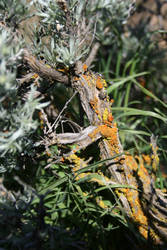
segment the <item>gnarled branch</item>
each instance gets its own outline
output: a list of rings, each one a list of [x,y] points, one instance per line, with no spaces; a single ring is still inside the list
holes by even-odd
[[[25,49],[24,52],[24,59],[28,64],[31,69],[36,73],[43,78],[44,78],[57,81],[66,85],[69,85],[69,80],[68,76],[50,67],[49,67],[35,58],[33,55],[31,55],[29,51]]]

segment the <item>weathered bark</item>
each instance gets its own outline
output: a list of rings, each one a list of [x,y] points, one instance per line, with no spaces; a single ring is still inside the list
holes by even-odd
[[[120,156],[119,162],[117,158],[106,163],[112,165],[109,168],[109,177],[115,182],[119,184],[126,184],[134,188],[115,190],[120,199],[128,217],[136,224],[140,233],[146,240],[150,240],[156,244],[161,245],[166,244],[163,242],[167,242],[167,195],[161,191],[155,189],[154,180],[154,176],[148,174],[147,170],[144,165],[144,159],[137,157],[135,158],[129,155]],[[98,75],[88,72],[87,72],[76,81],[74,79],[73,88],[77,89],[80,95],[82,105],[89,120],[91,125],[95,125],[98,127],[88,136],[92,137],[92,141],[96,134],[100,132],[102,136],[99,145],[102,159],[112,158],[112,156],[123,152],[123,150],[119,139],[118,130],[115,123],[112,120],[112,115],[111,104],[109,99],[105,92],[105,81]],[[155,162],[152,163],[153,167],[155,168]],[[155,152],[154,159],[157,157]],[[113,164],[115,160],[117,164]],[[136,163],[138,159],[139,163]]]
[[[24,59],[29,65],[33,70],[36,73],[43,78],[48,79],[51,81],[57,80],[58,81],[68,85],[69,84],[69,80],[67,75],[63,74],[63,73],[52,68],[47,65],[46,65],[38,60],[33,56],[31,55],[29,51],[25,49],[24,52]]]
[[[119,138],[118,129],[112,115],[112,102],[107,95],[105,88],[106,88],[106,83],[100,75],[87,71],[85,66],[81,67],[82,63],[78,63],[80,69],[76,68],[77,74],[70,77],[72,88],[78,91],[82,106],[90,122],[90,126],[78,133],[74,134],[54,134],[49,142],[48,146],[55,143],[64,144],[74,143],[78,145],[75,151],[85,147],[98,140],[98,145],[100,149],[101,159],[108,159],[118,154],[122,154],[122,155],[112,160],[107,161],[108,166],[105,174],[106,176],[106,180],[110,180],[113,183],[129,185],[129,188],[119,188],[115,189],[115,192],[119,198],[125,211],[127,218],[135,224],[143,238],[151,244],[159,245],[163,248],[167,239],[167,195],[160,190],[156,190],[154,183],[154,175],[149,175],[149,174],[144,164],[146,163],[145,159],[138,156],[134,157],[129,154],[123,154],[123,151]],[[74,156],[74,151],[71,151],[66,157],[75,163],[76,159],[78,161],[77,156]],[[156,152],[155,145],[153,145],[154,158],[152,163],[154,168],[156,168]],[[34,72],[36,70],[36,66],[30,62],[29,58],[27,61]],[[39,75],[42,75],[43,65],[40,70],[40,66],[37,62]],[[85,166],[85,162],[81,161],[79,167]],[[66,83],[65,78],[64,77],[62,83]],[[56,80],[61,81],[59,77]],[[80,75],[78,77],[78,71]],[[27,59],[27,54],[25,58]]]

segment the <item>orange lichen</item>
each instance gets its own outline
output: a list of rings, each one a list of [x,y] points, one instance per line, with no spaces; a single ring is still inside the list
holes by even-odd
[[[77,168],[77,170],[85,166],[86,166],[86,165],[82,159],[80,158],[75,154],[71,154],[71,155],[66,158],[69,160],[69,161],[74,163]]]
[[[64,157],[61,157],[60,161],[63,162],[65,161]]]
[[[151,163],[151,159],[150,155],[148,155],[142,154],[143,159],[147,166],[148,164],[150,167]]]
[[[89,134],[89,138],[90,136],[92,140],[92,142],[98,133],[99,133],[106,139],[106,143],[107,143],[110,150],[110,153],[112,157],[115,154],[119,154],[118,140],[117,137],[117,130],[118,130],[116,126],[110,127],[111,126],[107,126],[107,124],[102,124],[104,125],[99,125],[93,132]]]
[[[96,138],[96,136],[100,131],[99,132],[99,127],[97,127],[97,128],[93,130],[94,131],[88,134],[88,135],[92,140],[93,142],[94,138]]]
[[[114,118],[113,119],[112,113],[109,113],[108,116],[108,121],[111,122],[112,122]]]
[[[102,88],[107,87],[107,83],[106,82],[101,76],[90,73],[91,72],[85,72],[88,70],[87,69],[87,65],[83,65],[83,71],[86,73],[81,75],[80,79],[82,82],[83,78],[87,83],[89,86],[93,85],[97,87],[97,89],[101,90]]]
[[[88,68],[89,67],[85,64],[83,64],[83,71],[86,72]]]
[[[34,79],[36,79],[40,76],[36,73],[35,72],[31,78]]]
[[[106,138],[110,140],[110,143],[114,144],[117,143],[117,128],[115,127],[110,127],[106,125],[102,125],[100,126],[99,127],[100,131],[102,135]]]
[[[92,108],[98,116],[99,113],[98,108],[98,98],[96,97],[95,96],[93,100],[89,100],[91,101],[89,102]]]
[[[93,132],[88,135],[92,138],[94,138],[95,137],[97,133],[101,133],[101,135],[109,140],[111,140],[109,141],[113,144],[117,143],[117,128],[115,127],[110,127],[105,124],[103,125],[99,125]]]
[[[98,76],[96,82],[96,86],[98,89],[102,89],[104,87],[104,83],[101,78],[102,77]]]
[[[156,167],[159,161],[157,153],[157,147],[152,146],[153,150],[153,154],[152,158],[147,155],[133,156],[129,154],[125,155],[125,159],[120,162],[120,157],[114,158],[115,164],[118,159],[121,166],[125,163],[121,170],[125,180],[129,180],[130,186],[134,188],[117,188],[116,193],[120,198],[124,196],[129,204],[129,210],[127,213],[130,218],[136,223],[138,229],[142,236],[146,239],[148,238],[148,221],[146,216],[143,210],[143,205],[140,196],[139,190],[150,190],[150,177],[148,172],[144,165],[144,164],[151,165],[151,160],[153,163],[153,168],[157,168]],[[112,156],[119,153],[121,151],[119,147],[118,131],[117,124],[113,122],[113,117],[109,106],[115,101],[105,98],[104,103],[102,99],[98,99],[97,89],[93,98],[89,102],[92,109],[97,117],[99,117],[99,121],[100,125],[96,123],[97,126],[89,136],[93,141],[99,134],[101,135],[104,143],[107,147],[108,152]],[[69,157],[68,158],[71,163],[73,163],[73,171],[75,176],[77,180],[81,178],[88,177],[88,181],[97,183],[100,185],[106,185],[111,182],[108,177],[104,176],[100,170],[95,175],[90,172],[77,174],[76,171],[86,166],[86,162],[74,154]],[[87,72],[80,77],[81,82],[88,84],[90,86],[96,86],[96,88],[100,90],[105,87],[106,87],[106,83],[101,77],[88,72]],[[102,200],[96,200],[99,206],[106,209],[107,207]],[[124,167],[127,167],[127,172],[124,172]],[[150,230],[151,235],[155,233]],[[105,101],[107,104],[106,106]]]
[[[69,74],[69,68],[67,67],[63,68],[58,68],[57,70],[60,72],[62,72],[66,74]],[[49,66],[49,65],[48,64],[48,66]]]
[[[75,80],[73,81],[77,81],[81,78],[75,76],[73,79]]]
[[[85,177],[85,173],[82,173],[77,175],[76,171],[84,167],[86,167],[86,164],[83,159],[82,159],[75,154],[72,154],[65,159],[69,160],[72,164],[73,162],[74,166],[72,170],[73,170],[75,177],[76,175],[76,180],[80,179],[81,178]]]
[[[95,80],[95,76],[93,74],[93,76],[90,74],[82,74],[81,79],[81,80],[84,79],[86,83],[90,86],[93,84],[94,84]]]
[[[110,127],[112,126],[112,123],[107,120],[103,122],[105,123],[104,124]]]
[[[109,112],[108,108],[105,108],[104,113],[103,111],[103,116],[102,116],[104,124],[105,124],[111,127],[112,126],[112,122],[114,118],[113,119],[112,113]]]
[[[141,180],[142,180],[144,189],[148,189],[147,188],[150,184],[150,177],[148,172],[144,165],[144,158],[143,160],[142,156],[137,156],[139,155],[134,156],[130,155],[126,155],[125,158],[126,165],[132,170],[134,170]],[[128,178],[131,178],[131,176],[128,176]]]
[[[50,157],[51,156],[51,152],[50,151],[46,151],[46,155]]]

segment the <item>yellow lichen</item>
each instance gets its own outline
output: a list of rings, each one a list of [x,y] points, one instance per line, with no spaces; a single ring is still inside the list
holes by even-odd
[[[146,216],[143,210],[143,205],[141,199],[139,195],[139,185],[143,185],[143,190],[147,190],[150,185],[150,177],[146,168],[144,164],[150,166],[152,162],[153,169],[156,170],[159,160],[157,152],[158,148],[154,146],[152,146],[153,153],[152,158],[149,155],[133,156],[129,154],[125,155],[125,160],[121,163],[124,164],[124,162],[129,169],[129,173],[123,173],[126,178],[130,180],[130,184],[136,189],[128,188],[117,188],[115,191],[119,197],[124,196],[127,200],[129,204],[130,210],[128,214],[133,220],[136,224],[141,235],[146,239],[148,238],[148,221]],[[113,117],[109,107],[109,103],[113,104],[113,100],[107,99],[108,105],[103,106],[103,102],[96,95],[90,102],[90,106],[99,119],[100,126],[99,124],[89,135],[92,141],[96,138],[97,134],[101,134],[104,142],[108,146],[109,152],[111,156],[120,152],[119,148],[118,131],[117,124],[113,122]],[[83,173],[76,175],[76,171],[81,168],[85,166],[85,162],[76,155],[72,155],[68,158],[74,165],[73,170],[75,174],[77,179],[82,178],[88,176],[90,177],[88,181],[97,183],[100,185],[106,185],[110,183],[110,179],[104,175],[101,171],[98,170],[97,177],[90,172]],[[85,81],[89,86],[96,86],[96,88],[100,90],[105,87],[106,87],[106,83],[101,77],[88,72],[84,73],[80,79],[85,85]],[[105,209],[107,208],[103,201],[98,198],[96,202],[101,207]],[[139,184],[136,180],[136,175],[140,180]],[[156,237],[153,230],[150,233]],[[85,71],[88,69],[86,67]]]
[[[147,218],[144,213],[142,207],[141,200],[140,202],[139,194],[138,190],[131,190],[133,189],[126,191],[126,193],[124,192],[131,207],[132,213],[132,217],[135,222],[139,225],[138,228],[142,236],[146,239],[147,239],[148,235],[148,222]],[[142,181],[144,190],[148,188],[150,185],[150,178],[147,170],[144,165],[144,162],[148,162],[146,163],[150,164],[150,157],[144,155],[140,156],[136,155],[137,156],[127,155],[126,154],[125,159],[126,165],[132,170],[136,172],[136,173]],[[133,178],[130,173],[130,176],[128,176],[129,180],[131,177],[131,182],[133,185]]]
[[[103,120],[104,122],[108,120],[108,116],[109,112],[107,108],[106,107],[103,113]]]
[[[156,172],[159,165],[159,157],[157,151],[158,151],[158,147],[156,145],[152,144],[151,143],[152,151],[153,151],[152,158],[153,162],[152,163],[152,168],[155,174],[155,172]]]
[[[98,183],[98,184],[103,186],[107,184],[109,181],[109,179],[105,176],[103,174],[100,170],[98,171],[97,176],[96,178],[96,175],[95,177],[93,173],[89,172],[77,174],[77,171],[82,168],[86,167],[86,164],[84,160],[79,157],[75,154],[72,154],[66,158],[69,161],[74,164],[73,168],[72,169],[74,174],[76,178],[76,180],[78,180],[85,177],[89,176],[90,177],[89,182],[94,182]],[[99,176],[99,178],[97,177]]]
[[[73,170],[75,174],[76,174],[75,172],[80,169],[87,166],[86,165],[86,164],[83,159],[82,159],[75,154],[72,154],[66,158],[68,160],[72,163],[74,163],[75,167],[73,167]],[[83,177],[83,173],[82,173],[78,175],[77,178],[78,179]]]
[[[104,209],[107,209],[108,208],[107,204],[106,206],[102,199],[99,198],[99,196],[97,199],[96,197],[96,201],[99,206]]]
[[[105,108],[103,112],[103,117],[102,115],[103,123],[111,127],[112,125],[113,118],[112,113],[109,112],[108,108]]]

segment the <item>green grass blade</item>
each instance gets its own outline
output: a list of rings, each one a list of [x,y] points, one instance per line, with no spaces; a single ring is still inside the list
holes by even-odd
[[[166,123],[167,122],[167,118],[160,115],[154,112],[150,111],[142,110],[133,108],[123,107],[113,107],[112,110],[115,111],[123,111],[123,113],[121,113],[121,114],[117,116],[117,120],[118,119],[122,117],[129,116],[133,116],[131,115],[137,116],[139,115],[153,117],[159,119]]]
[[[133,134],[138,135],[136,134],[141,135],[145,135],[150,137],[152,135],[150,133],[140,130],[136,130],[132,129],[134,130],[126,129],[119,129],[119,132],[121,132]]]
[[[43,189],[41,189],[43,190],[39,192],[40,196],[42,194],[44,194],[49,191],[51,191],[57,187],[68,181],[68,177],[66,176],[64,177],[59,179],[55,181],[56,182],[52,184]]]
[[[133,80],[134,78],[148,74],[148,72],[144,72],[136,74],[130,76],[114,80],[115,82],[116,80],[116,82],[107,88],[107,93],[110,94],[111,92],[127,82]]]
[[[106,162],[114,159],[118,157],[123,155],[124,153],[123,151],[122,153],[114,155],[113,157],[99,161],[87,166],[88,167],[85,167],[81,169],[76,171],[77,174],[84,173],[82,172],[90,171],[92,169],[96,169],[100,165]]]

